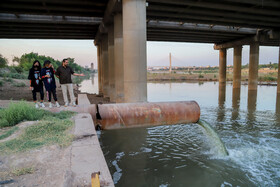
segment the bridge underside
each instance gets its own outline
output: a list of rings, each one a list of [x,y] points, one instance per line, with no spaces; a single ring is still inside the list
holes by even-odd
[[[158,41],[208,43],[213,43],[218,44],[238,40],[255,35],[259,32],[267,32],[273,30],[280,31],[280,2],[276,0],[267,0],[265,1],[253,0],[244,1],[240,0],[227,0],[223,1],[213,0],[186,0],[147,0],[146,6],[147,16],[147,41]],[[99,26],[106,15],[106,8],[114,7],[110,13],[122,11],[122,7],[118,5],[118,1],[94,0],[62,0],[58,1],[54,0],[2,0],[0,3],[0,38],[48,39],[96,39]],[[261,41],[261,45],[274,46],[279,46],[279,39],[268,38],[268,39]],[[109,17],[108,22],[112,21]]]

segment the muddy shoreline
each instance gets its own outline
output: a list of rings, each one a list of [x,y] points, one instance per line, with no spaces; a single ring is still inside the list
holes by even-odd
[[[32,93],[30,89],[29,88],[29,80],[17,79],[12,79],[12,82],[6,81],[2,78],[0,76],[0,80],[2,80],[4,84],[0,87],[0,100],[23,100],[31,102],[33,101],[32,97]],[[108,103],[110,102],[108,98],[104,98],[99,96],[95,94],[87,94],[87,95],[89,99],[92,104],[103,103]],[[58,81],[56,83],[57,87],[56,89],[58,101],[60,105],[64,105],[64,102],[61,87]],[[74,84],[74,92],[76,99],[78,95],[80,93],[81,93],[78,89],[78,85]],[[15,84],[21,84],[22,82],[25,86],[19,87],[15,86]],[[45,94],[44,103],[47,103],[46,92]],[[37,97],[38,102],[40,98],[40,97],[38,92]],[[68,95],[68,99],[70,98]]]

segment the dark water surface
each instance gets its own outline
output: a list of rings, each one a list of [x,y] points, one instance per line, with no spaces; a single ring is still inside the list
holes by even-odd
[[[223,141],[229,153],[229,156],[219,156],[216,142],[204,132],[204,129],[196,124],[181,124],[170,126],[163,126],[105,131],[101,131],[100,140],[103,151],[116,186],[222,186],[280,186],[280,116],[276,112],[276,87],[268,86],[258,86],[258,92],[248,92],[247,86],[242,86],[240,90],[232,90],[232,85],[221,86],[217,83],[211,82],[201,83],[148,83],[148,98],[149,102],[158,101],[170,101],[193,100],[197,101],[201,108],[201,118],[212,126]]]

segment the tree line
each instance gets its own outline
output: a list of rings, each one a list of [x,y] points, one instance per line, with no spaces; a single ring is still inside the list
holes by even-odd
[[[38,53],[34,53],[32,52],[30,53],[24,54],[20,57],[14,57],[12,61],[17,63],[17,65],[13,65],[14,68],[18,69],[22,69],[22,71],[28,71],[32,66],[34,61],[37,60],[41,63],[42,67],[44,62],[44,61],[49,60],[53,65],[56,70],[62,63],[62,62],[51,57],[50,56],[40,55]],[[82,72],[86,71],[85,68],[84,68],[76,63],[75,62],[74,58],[68,58],[69,66],[76,72]],[[8,65],[8,60],[0,54],[0,68],[7,67]]]

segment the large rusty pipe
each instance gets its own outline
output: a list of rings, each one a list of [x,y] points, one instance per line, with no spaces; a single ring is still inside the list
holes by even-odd
[[[198,104],[194,101],[184,101],[180,102],[168,102],[146,103],[130,103],[110,104],[106,104],[98,105],[98,116],[100,115],[101,119],[97,119],[97,124],[101,126],[101,129],[113,129],[133,127],[150,126],[164,125],[168,125],[186,123],[195,123],[199,121],[200,115],[200,108]]]

